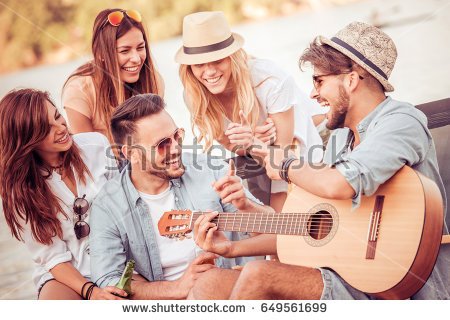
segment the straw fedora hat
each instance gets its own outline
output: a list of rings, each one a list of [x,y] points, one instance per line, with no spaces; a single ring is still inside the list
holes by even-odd
[[[184,17],[183,24],[183,46],[177,52],[175,56],[175,62],[188,65],[205,63],[222,59],[232,54],[238,50],[243,46],[244,40],[239,34],[232,33],[223,12],[197,12]]]
[[[371,25],[360,22],[352,22],[330,39],[319,35],[319,41],[332,47],[350,58],[376,78],[383,86],[386,92],[394,91],[394,87],[390,84],[388,80],[394,66],[397,56],[397,52],[396,47],[392,39],[385,33],[381,30]]]

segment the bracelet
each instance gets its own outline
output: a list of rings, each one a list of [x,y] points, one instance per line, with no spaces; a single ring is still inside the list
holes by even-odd
[[[80,294],[83,299],[86,300],[86,297],[83,293],[85,288],[87,284],[93,284],[93,282],[89,281],[88,281],[84,283],[81,290],[81,294]]]
[[[279,171],[280,178],[287,182],[287,183],[291,183],[291,180],[289,179],[288,172],[289,168],[293,161],[297,160],[297,158],[292,156],[289,157],[284,159],[281,163],[281,167]]]
[[[93,282],[92,284],[87,290],[86,297],[88,298],[85,300],[91,300],[91,297],[93,290],[96,286]]]

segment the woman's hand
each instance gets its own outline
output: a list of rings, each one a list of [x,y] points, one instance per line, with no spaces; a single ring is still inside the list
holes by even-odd
[[[239,149],[243,149],[246,150],[253,146],[254,139],[254,135],[250,124],[247,120],[242,110],[239,113],[241,123],[230,123],[225,133],[228,138],[230,143]]]
[[[263,125],[257,126],[255,127],[255,131],[254,136],[262,142],[268,145],[271,145],[275,143],[277,135],[276,134],[276,128],[272,119],[271,118],[267,118],[264,123]]]
[[[91,297],[91,300],[124,300],[126,299],[128,295],[125,291],[120,289],[113,286],[108,286],[104,288],[94,287],[93,290]]]

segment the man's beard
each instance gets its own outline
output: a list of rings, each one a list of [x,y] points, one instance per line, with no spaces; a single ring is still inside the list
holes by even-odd
[[[170,180],[179,178],[184,174],[185,170],[185,168],[183,164],[181,162],[180,167],[177,171],[179,173],[175,174],[170,174],[167,169],[165,169],[162,171],[154,170],[150,170],[149,173],[151,173],[153,175],[165,180]]]
[[[165,180],[170,180],[179,178],[184,174],[185,170],[185,168],[183,164],[181,156],[179,157],[180,165],[179,167],[174,174],[169,173],[169,169],[161,167],[162,168],[154,169],[151,167],[147,172],[150,174],[158,177]]]
[[[349,97],[342,85],[339,88],[339,97],[337,101],[332,105],[336,106],[332,109],[331,118],[328,119],[326,126],[329,130],[333,130],[339,128],[343,128],[347,114],[349,105]]]

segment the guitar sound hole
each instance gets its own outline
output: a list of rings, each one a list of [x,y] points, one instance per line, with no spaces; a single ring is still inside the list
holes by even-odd
[[[316,240],[320,240],[326,237],[331,231],[333,224],[333,217],[329,212],[325,211],[320,211],[310,216],[308,222],[308,233],[312,238]]]

